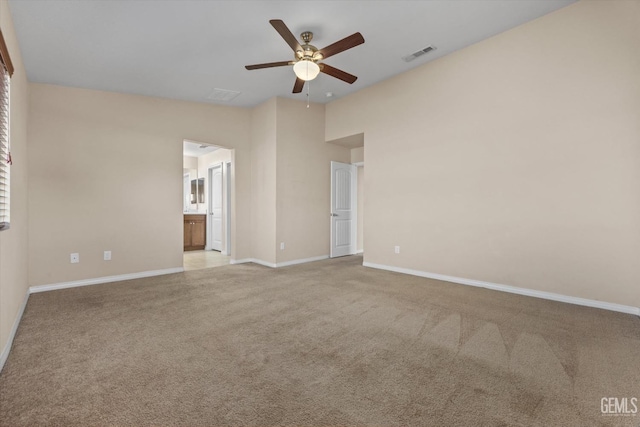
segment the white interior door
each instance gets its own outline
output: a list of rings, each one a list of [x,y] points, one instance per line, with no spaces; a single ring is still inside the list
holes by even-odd
[[[221,251],[222,249],[222,237],[223,189],[222,168],[222,164],[209,169],[210,173],[210,188],[209,207],[210,223],[211,249]]]
[[[331,221],[330,258],[355,254],[357,249],[356,246],[356,219],[357,169],[354,165],[331,161]]]

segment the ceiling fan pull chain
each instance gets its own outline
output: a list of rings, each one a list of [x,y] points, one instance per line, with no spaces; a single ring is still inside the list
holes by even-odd
[[[309,108],[309,98],[310,86],[311,82],[309,80],[307,83],[307,108]]]

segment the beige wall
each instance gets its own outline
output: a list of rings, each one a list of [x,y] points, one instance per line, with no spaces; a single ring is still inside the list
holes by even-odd
[[[640,307],[640,264],[637,259],[640,252],[640,57],[640,1],[582,2],[575,4],[327,105],[326,138],[330,140],[364,132],[367,151],[365,198],[366,262],[472,279]],[[393,246],[401,245],[401,253],[395,256]]]
[[[252,244],[252,257],[272,264],[276,264],[276,250],[275,246],[276,234],[276,98],[273,98],[254,108],[251,112],[251,168],[252,220],[251,224]]]
[[[310,110],[301,102],[273,98],[252,110],[214,106],[48,85],[33,84],[31,94],[30,158],[31,168],[29,255],[31,285],[41,285],[114,275],[182,267],[182,227],[166,224],[180,224],[182,219],[182,176],[185,160],[182,154],[182,140],[186,138],[232,148],[225,157],[234,163],[231,179],[236,184],[235,211],[241,217],[231,224],[239,243],[232,242],[232,258],[237,260],[253,258],[272,263],[325,255],[328,251],[329,161],[334,160],[349,162],[349,149],[324,143],[324,106],[314,105]],[[68,255],[73,252],[80,253],[80,264],[70,264]],[[201,159],[198,176],[206,177],[206,159]],[[112,261],[106,262],[101,258],[104,250],[112,250]],[[275,252],[282,240],[288,247],[281,253]],[[282,211],[280,223],[276,223],[276,205]]]
[[[250,168],[248,124],[251,112],[244,109],[38,84],[32,84],[30,92],[29,161],[29,284],[38,285],[178,267],[182,267],[182,205],[183,139],[195,140],[234,148],[236,198],[231,210],[238,213],[233,229],[235,257],[244,258],[250,256]],[[69,264],[70,252],[80,252],[80,264]],[[112,250],[112,261],[102,261],[103,250]]]
[[[359,163],[364,162],[364,147],[357,147],[359,148],[354,148],[350,150],[350,155],[351,163]]]
[[[11,224],[8,230],[0,231],[0,352],[4,350],[17,315],[26,296],[28,285],[28,220],[28,211],[27,194],[28,188],[27,167],[28,163],[27,150],[28,83],[19,48],[16,39],[8,3],[3,0],[0,4],[0,26],[15,70],[11,80],[10,117],[10,142],[13,164],[11,168]]]
[[[320,104],[311,104],[309,109],[304,102],[278,98],[277,105],[277,257],[277,263],[323,256],[328,256],[330,241],[330,161],[350,162],[350,149],[326,143],[324,137],[325,107]],[[285,242],[285,250],[280,250],[280,242]]]

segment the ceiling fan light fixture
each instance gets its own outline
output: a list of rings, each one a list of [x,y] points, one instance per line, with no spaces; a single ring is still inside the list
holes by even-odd
[[[298,78],[305,81],[309,81],[315,79],[318,75],[320,71],[320,67],[315,62],[306,59],[302,59],[294,64],[293,68],[294,72]]]
[[[244,66],[248,70],[252,70],[276,67],[292,66],[296,77],[292,92],[296,94],[302,92],[305,82],[315,79],[320,72],[350,84],[356,81],[357,77],[346,72],[321,62],[330,57],[355,47],[365,42],[363,35],[357,32],[319,50],[310,43],[313,37],[312,32],[306,31],[301,34],[302,46],[282,20],[272,18],[269,22],[294,52],[293,61],[283,61],[249,65]]]

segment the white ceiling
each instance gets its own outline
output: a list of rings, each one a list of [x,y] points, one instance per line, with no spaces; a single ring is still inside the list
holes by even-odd
[[[29,81],[202,102],[215,102],[207,98],[215,88],[242,92],[233,101],[217,103],[244,107],[256,105],[274,96],[306,100],[307,87],[299,94],[291,94],[295,78],[292,69],[285,67],[247,71],[243,65],[290,60],[293,52],[269,23],[269,19],[283,19],[295,36],[306,30],[314,32],[313,46],[321,48],[358,31],[365,37],[364,44],[327,59],[326,63],[360,77],[352,86],[322,73],[310,86],[310,101],[323,103],[341,97],[570,4],[575,0],[480,0],[376,1],[294,1],[130,0],[9,0],[10,6]],[[409,63],[401,58],[429,45],[434,45],[438,49]],[[327,91],[335,94],[331,99],[326,96]]]
[[[183,140],[183,155],[191,157],[199,157],[206,154],[216,151],[219,147],[214,146],[200,143],[186,140]]]

